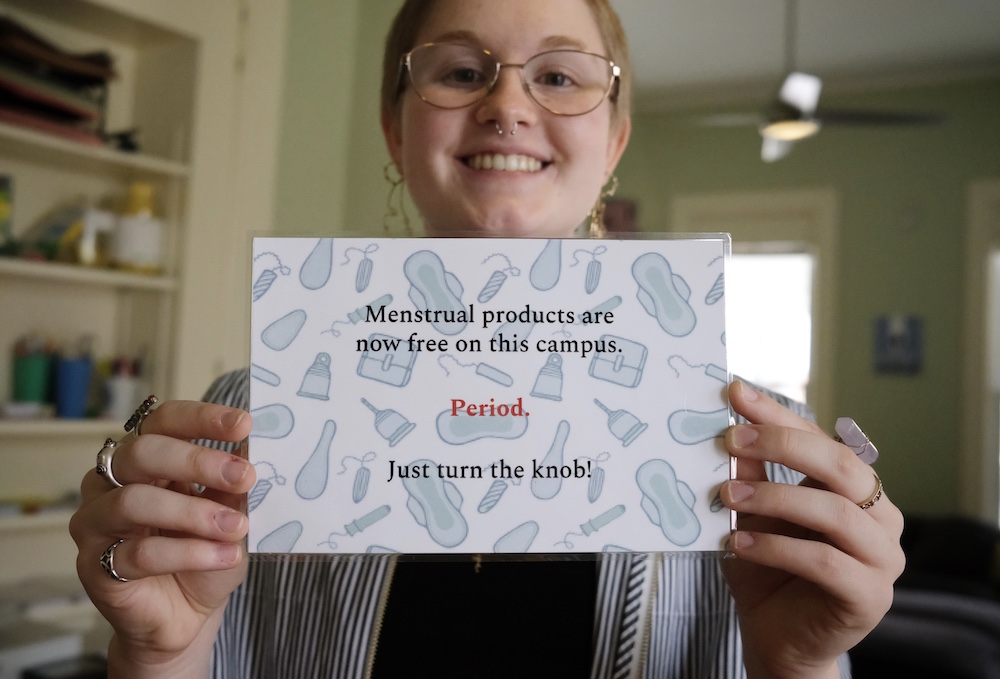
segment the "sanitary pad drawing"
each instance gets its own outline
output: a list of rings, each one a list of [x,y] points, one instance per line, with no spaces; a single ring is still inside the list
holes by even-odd
[[[309,290],[315,290],[324,286],[330,278],[333,256],[333,238],[321,238],[303,264],[299,273],[300,283]]]
[[[527,552],[538,533],[539,529],[539,525],[534,521],[527,521],[513,529],[496,541],[493,549],[494,553],[522,553]]]
[[[296,479],[295,486],[296,491],[301,498],[310,500],[318,498],[325,491],[329,475],[329,462],[330,448],[337,428],[334,420],[326,420],[321,435],[311,455],[301,469]]]
[[[431,477],[403,478],[402,482],[409,495],[407,506],[417,523],[426,528],[431,538],[438,544],[447,548],[455,547],[463,542],[468,532],[468,526],[461,512],[462,496],[454,484],[431,474]],[[430,460],[423,459],[412,462],[413,467],[426,465],[430,469],[436,469],[436,463]]]
[[[454,316],[466,310],[461,300],[463,288],[456,275],[446,271],[440,258],[435,253],[428,250],[422,250],[411,255],[404,264],[404,272],[411,285],[408,295],[418,310],[451,312]],[[431,325],[439,332],[445,335],[454,335],[460,333],[467,326],[467,321],[460,321],[453,317],[453,320],[432,320]]]
[[[274,530],[259,541],[257,545],[257,551],[262,552],[287,553],[291,552],[302,533],[303,529],[303,524],[298,521],[291,521]]]
[[[357,368],[357,374],[363,377],[399,387],[403,387],[409,382],[418,352],[410,351],[407,342],[400,339],[379,333],[372,333],[368,339],[368,347],[361,354]]]
[[[250,437],[277,438],[285,438],[292,430],[295,422],[294,415],[291,410],[283,404],[272,404],[251,410],[252,422]]]
[[[569,421],[563,420],[558,424],[556,433],[549,450],[544,459],[539,463],[543,469],[554,467],[556,471],[563,466],[565,447],[570,431]],[[561,475],[557,472],[543,477],[533,477],[531,481],[531,491],[536,498],[545,500],[554,498],[561,489],[563,480]]]
[[[594,353],[589,368],[589,373],[592,377],[631,388],[638,386],[642,376],[648,351],[644,345],[625,338],[613,335],[602,335],[600,341],[607,342],[613,340],[619,349],[618,353]]]
[[[446,443],[454,445],[460,445],[485,438],[512,439],[518,438],[524,434],[528,426],[528,417],[523,415],[513,415],[508,412],[518,404],[505,404],[508,414],[490,416],[469,415],[465,410],[459,410],[454,416],[451,410],[442,411],[437,417],[437,429],[440,439]]]
[[[694,493],[686,483],[677,479],[673,467],[663,459],[655,459],[645,462],[636,472],[636,482],[643,495],[640,505],[653,524],[659,526],[665,538],[676,545],[683,546],[693,543],[700,535],[701,527],[697,516],[694,511],[695,501]]]
[[[549,290],[557,284],[561,271],[561,251],[562,245],[561,240],[550,238],[532,265],[529,275],[529,281],[536,290],[543,291]]]
[[[261,339],[264,345],[276,351],[281,351],[288,347],[295,339],[307,319],[307,313],[301,309],[296,309],[275,321],[265,328],[261,335]]]
[[[632,274],[639,288],[636,296],[648,314],[656,319],[662,329],[669,334],[676,337],[684,336],[692,332],[697,322],[695,314],[688,301],[690,297],[690,289],[683,278],[673,273],[667,260],[660,253],[646,253],[635,260],[632,267]]]
[[[673,411],[668,418],[668,428],[672,437],[679,443],[686,445],[694,445],[722,435],[730,424],[728,408],[709,412],[686,410]]]

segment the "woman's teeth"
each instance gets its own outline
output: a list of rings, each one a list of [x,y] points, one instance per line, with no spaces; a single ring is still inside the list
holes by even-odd
[[[469,158],[468,165],[474,169],[518,171],[536,172],[542,169],[542,162],[534,158],[522,155],[486,154],[477,154]]]

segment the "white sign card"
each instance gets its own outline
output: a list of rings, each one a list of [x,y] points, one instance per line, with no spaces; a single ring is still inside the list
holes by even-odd
[[[732,517],[718,500],[719,485],[730,477],[730,460],[719,438],[732,419],[724,392],[728,376],[725,344],[724,275],[730,244],[728,234],[676,239],[613,240],[449,238],[254,238],[253,245],[250,406],[253,421],[248,450],[259,480],[248,496],[252,553],[560,553],[614,551],[714,551],[723,549]]]

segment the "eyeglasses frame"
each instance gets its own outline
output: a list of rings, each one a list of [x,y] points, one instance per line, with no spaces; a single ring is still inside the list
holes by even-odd
[[[492,81],[481,97],[460,106],[449,107],[441,106],[427,100],[419,91],[414,82],[410,59],[412,54],[419,49],[436,45],[447,45],[464,46],[459,43],[440,43],[431,42],[418,45],[401,56],[398,76],[397,101],[405,89],[404,74],[408,75],[409,81],[418,97],[427,104],[443,110],[455,110],[471,106],[490,96],[499,81],[501,69],[505,67],[519,68],[521,84],[532,101],[544,110],[555,115],[571,117],[587,114],[595,110],[606,100],[616,101],[621,75],[621,67],[602,54],[581,50],[562,48],[547,50],[533,55],[523,63],[503,63],[496,59],[491,51],[486,49],[478,50],[492,58],[497,67]],[[582,112],[569,114],[552,111],[536,99],[524,77],[524,66],[532,60],[542,55],[555,52],[573,52],[598,57],[607,62],[611,69],[611,77],[602,97],[592,108]],[[468,45],[464,45],[473,50],[479,49]]]

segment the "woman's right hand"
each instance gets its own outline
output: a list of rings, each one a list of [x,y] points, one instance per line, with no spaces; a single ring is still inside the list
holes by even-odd
[[[244,497],[257,478],[250,462],[236,455],[195,445],[189,441],[202,438],[239,443],[248,436],[252,422],[248,412],[215,404],[189,401],[167,401],[151,412],[142,424],[142,435],[127,434],[113,451],[112,472],[123,487],[116,488],[93,469],[82,479],[82,505],[70,520],[70,532],[78,547],[77,572],[90,598],[116,631],[109,650],[109,676],[207,676],[213,645],[229,595],[245,577],[247,560],[243,543],[248,527]],[[114,570],[129,582],[116,581],[102,568],[101,557],[107,547],[123,539],[114,551]],[[194,484],[206,487],[200,493]]]

